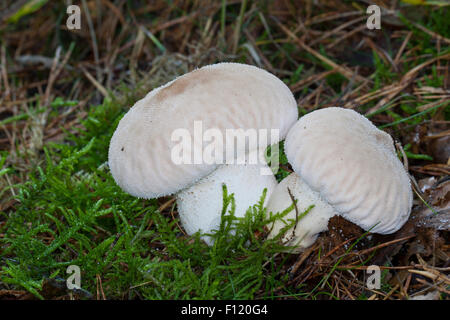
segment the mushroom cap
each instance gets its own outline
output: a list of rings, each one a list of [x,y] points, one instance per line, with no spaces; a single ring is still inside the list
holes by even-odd
[[[409,216],[412,204],[412,192],[408,175],[401,162],[397,157],[391,136],[375,127],[367,118],[352,110],[334,107],[317,110],[301,117],[288,133],[285,143],[285,149],[287,157],[294,170],[308,185],[311,189],[318,192],[341,216],[367,230],[371,228],[371,232],[386,234],[395,232],[405,223]]]
[[[218,129],[225,135],[227,129],[279,130],[279,139],[283,139],[289,129],[298,118],[297,104],[289,88],[277,77],[266,71],[250,65],[231,63],[221,63],[203,67],[186,74],[152,91],[134,105],[121,120],[110,142],[109,155],[109,165],[115,181],[125,191],[140,198],[153,198],[172,194],[191,185],[217,168],[218,164],[202,163],[198,164],[174,163],[171,158],[172,150],[180,142],[172,141],[172,133],[177,129],[186,129],[197,143],[194,133],[194,121],[201,121],[203,132],[209,129]],[[269,141],[269,145],[279,141]]]
[[[176,196],[179,216],[183,227],[187,234],[191,235],[198,231],[205,233],[210,233],[214,230],[218,230],[221,222],[221,214],[223,207],[223,199],[222,184],[226,185],[228,195],[234,193],[235,207],[234,217],[244,217],[247,210],[252,206],[259,202],[265,188],[267,191],[264,204],[266,204],[272,192],[277,185],[274,175],[261,175],[260,171],[262,167],[269,168],[265,163],[250,164],[247,160],[245,164],[223,165],[218,168],[192,186],[179,192]],[[202,238],[207,244],[212,245],[212,239],[208,236]],[[231,205],[227,208],[227,212],[231,209]]]

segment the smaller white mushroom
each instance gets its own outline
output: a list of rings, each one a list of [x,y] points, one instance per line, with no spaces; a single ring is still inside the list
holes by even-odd
[[[272,194],[267,207],[268,212],[281,212],[292,205],[291,194],[297,201],[298,214],[294,209],[283,220],[279,220],[274,224],[271,236],[275,235],[288,224],[289,220],[296,219],[296,225],[286,233],[283,239],[293,245],[303,248],[312,244],[319,233],[326,230],[329,218],[335,215],[339,215],[363,228],[375,233],[386,234],[392,233],[401,228],[409,216],[412,204],[412,192],[408,175],[396,154],[391,136],[375,127],[367,118],[352,110],[334,107],[314,111],[300,118],[287,134],[285,145],[285,152],[294,172],[279,184]],[[316,205],[300,220],[299,215],[311,205]]]

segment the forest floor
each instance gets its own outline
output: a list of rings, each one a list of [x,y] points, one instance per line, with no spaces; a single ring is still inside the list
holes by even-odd
[[[450,6],[414,5],[398,1],[379,0],[374,2],[381,7],[381,29],[369,30],[366,26],[368,1],[252,1],[248,0],[206,1],[167,1],[80,0],[81,29],[70,31],[66,25],[68,15],[64,1],[8,1],[0,5],[0,299],[379,299],[449,299],[450,287],[450,106]],[[341,218],[334,218],[315,244],[302,253],[290,253],[266,238],[266,216],[262,207],[257,204],[243,220],[227,219],[232,215],[228,209],[224,228],[218,232],[216,244],[209,248],[198,236],[187,236],[179,226],[176,206],[172,197],[148,200],[137,199],[124,193],[114,182],[107,165],[107,152],[110,138],[121,116],[150,90],[198,67],[222,61],[231,61],[257,65],[275,74],[289,86],[297,99],[300,116],[319,108],[338,106],[354,109],[364,115],[403,146],[404,153],[399,155],[410,173],[414,194],[412,216],[402,229],[391,235],[369,234]],[[80,266],[82,290],[69,291],[66,286],[67,268],[72,265]],[[370,289],[367,285],[370,265],[380,266],[382,287]],[[278,180],[293,171],[284,158]]]

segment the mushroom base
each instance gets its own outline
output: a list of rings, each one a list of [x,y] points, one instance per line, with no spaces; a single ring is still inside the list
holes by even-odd
[[[223,207],[223,193],[222,184],[226,185],[228,194],[234,194],[236,208],[234,213],[236,217],[243,217],[248,209],[259,202],[266,187],[267,191],[265,204],[278,183],[273,175],[262,175],[260,168],[269,167],[265,164],[246,164],[236,165],[223,165],[207,176],[199,181],[194,185],[178,193],[176,197],[179,215],[182,225],[187,234],[191,235],[199,231],[206,234],[211,233],[219,228],[221,220],[221,214]],[[206,235],[201,238],[209,245],[213,245],[213,240],[210,236]]]
[[[297,200],[296,207],[288,213],[283,218],[276,220],[270,228],[269,238],[273,238],[284,232],[281,236],[281,241],[287,246],[293,246],[292,252],[299,252],[313,244],[318,237],[319,233],[327,230],[329,218],[339,214],[335,209],[321,198],[320,194],[314,191],[296,174],[292,173],[279,184],[272,194],[267,206],[267,213],[280,213],[290,207],[293,203],[291,196]],[[283,229],[294,222],[294,226],[287,230]],[[311,206],[313,207],[308,211]],[[290,189],[291,195],[289,194]],[[308,212],[304,215],[307,210]]]

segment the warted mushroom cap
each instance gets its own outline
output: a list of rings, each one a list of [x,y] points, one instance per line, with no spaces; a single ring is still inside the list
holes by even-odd
[[[307,183],[310,188],[315,191],[343,217],[367,230],[374,226],[371,232],[386,234],[395,232],[405,223],[409,216],[412,204],[412,192],[408,175],[402,164],[397,157],[392,139],[390,135],[376,128],[367,118],[352,110],[334,107],[314,111],[302,117],[291,129],[286,137],[285,146],[286,155],[296,174]]]
[[[226,129],[268,129],[279,129],[279,138],[283,139],[289,129],[298,117],[297,104],[288,87],[278,78],[266,71],[253,66],[233,63],[221,63],[201,68],[184,75],[152,91],[133,106],[120,122],[111,140],[109,151],[109,165],[116,183],[127,192],[135,196],[145,198],[153,198],[172,194],[191,185],[217,168],[217,164],[175,164],[171,158],[172,151],[177,142],[170,139],[175,129],[186,129],[194,138],[194,121],[201,121],[203,132],[213,127],[224,133]]]

